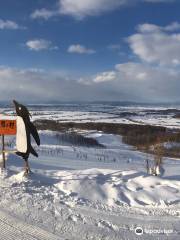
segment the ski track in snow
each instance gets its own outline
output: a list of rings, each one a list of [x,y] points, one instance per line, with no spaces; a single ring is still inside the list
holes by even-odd
[[[54,240],[60,240],[61,238],[42,229],[38,227],[20,221],[13,217],[2,211],[0,211],[0,239],[9,240]]]

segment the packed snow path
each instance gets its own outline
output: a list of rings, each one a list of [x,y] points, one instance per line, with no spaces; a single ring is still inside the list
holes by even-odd
[[[61,238],[42,229],[38,227],[33,226],[21,221],[16,218],[11,217],[10,215],[0,210],[0,239],[5,240],[60,240]]]
[[[113,216],[113,224],[111,221],[109,214],[102,214],[102,212],[97,210],[93,213],[92,209],[89,213],[89,209],[82,209],[82,208],[78,210],[88,218],[96,224],[96,226],[88,226],[90,230],[85,229],[78,233],[78,237],[74,228],[72,233],[72,237],[68,238],[62,238],[59,236],[50,233],[37,227],[25,223],[13,218],[1,211],[0,212],[0,239],[7,240],[50,240],[73,239],[77,240],[82,239],[115,239],[119,240],[136,239],[137,237],[132,226],[133,226],[135,222],[139,224],[141,223],[142,229],[148,229],[152,230],[157,229],[162,231],[165,230],[172,229],[173,225],[177,225],[175,226],[178,227],[178,219],[175,224],[175,222],[173,218],[167,221],[166,218],[160,218],[163,223],[158,220],[160,219],[154,219],[148,218],[148,221],[137,215],[135,219],[133,216],[127,216],[123,215]],[[179,239],[180,235],[177,231],[168,235],[164,233],[158,234],[149,234],[145,233],[140,237],[138,239],[167,239],[171,240],[175,239]],[[97,218],[97,214],[99,215],[99,219]],[[129,222],[129,225],[126,223]],[[87,231],[85,234],[85,230]]]

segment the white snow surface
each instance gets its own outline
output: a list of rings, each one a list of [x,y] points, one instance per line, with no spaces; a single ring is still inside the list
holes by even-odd
[[[88,123],[92,122],[105,123],[136,124],[140,124],[144,125],[149,124],[155,126],[161,126],[166,127],[170,129],[180,129],[180,119],[175,117],[176,111],[180,111],[180,106],[163,107],[147,106],[129,106],[123,107],[118,105],[113,107],[107,104],[103,105],[94,105],[89,104],[85,105],[68,105],[59,105],[59,107],[54,107],[50,105],[38,105],[37,103],[36,107],[32,107],[31,112],[33,121],[36,120],[54,120],[60,122],[65,122]],[[0,108],[1,112],[5,111],[6,114],[11,115],[15,113],[11,108],[9,109]]]
[[[180,235],[180,163],[179,159],[164,159],[164,164],[165,174],[161,177],[157,177],[146,174],[145,163],[145,159],[146,155],[137,151],[131,147],[122,143],[121,138],[122,137],[95,131],[81,131],[86,137],[94,137],[107,148],[93,148],[80,146],[60,145],[57,136],[58,132],[44,131],[40,131],[42,144],[39,150],[39,159],[30,157],[30,163],[33,173],[26,177],[24,177],[22,169],[23,161],[14,155],[9,155],[7,162],[7,171],[1,172],[0,185],[0,239],[50,239],[69,239],[91,239],[95,240],[108,239],[114,240],[129,239],[179,239]],[[135,227],[141,227],[144,232],[143,236],[139,237],[135,234]],[[149,156],[150,161],[153,156]]]
[[[123,107],[118,105],[113,107],[110,105],[91,105],[79,106],[79,108],[72,107],[69,111],[66,105],[66,111],[61,108],[54,110],[50,109],[44,110],[32,110],[32,114],[33,120],[45,119],[46,120],[55,120],[61,122],[67,122],[88,123],[92,122],[107,123],[140,124],[145,125],[147,124],[155,126],[161,126],[166,127],[171,129],[173,128],[180,129],[180,122],[179,118],[175,118],[175,112],[180,110],[179,106],[164,107],[146,106],[129,106]]]

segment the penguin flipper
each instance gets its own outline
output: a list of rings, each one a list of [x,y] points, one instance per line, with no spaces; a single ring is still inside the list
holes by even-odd
[[[38,156],[37,152],[33,149],[32,145],[30,148],[30,153],[36,157],[38,157]]]
[[[22,153],[18,151],[16,152],[15,153],[15,154],[21,157],[24,157],[24,153]]]
[[[30,132],[36,142],[39,147],[40,144],[40,138],[38,132],[36,128],[33,124],[34,123],[30,122],[30,127],[29,125]]]

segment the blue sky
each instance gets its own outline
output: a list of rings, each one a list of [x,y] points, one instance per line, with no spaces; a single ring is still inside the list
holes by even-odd
[[[0,100],[10,100],[14,98],[29,101],[90,101],[100,100],[113,101],[144,101],[148,102],[163,101],[179,101],[180,73],[180,18],[179,14],[180,2],[176,0],[88,0],[27,0],[19,1],[1,0],[0,5],[0,80],[2,86]]]

